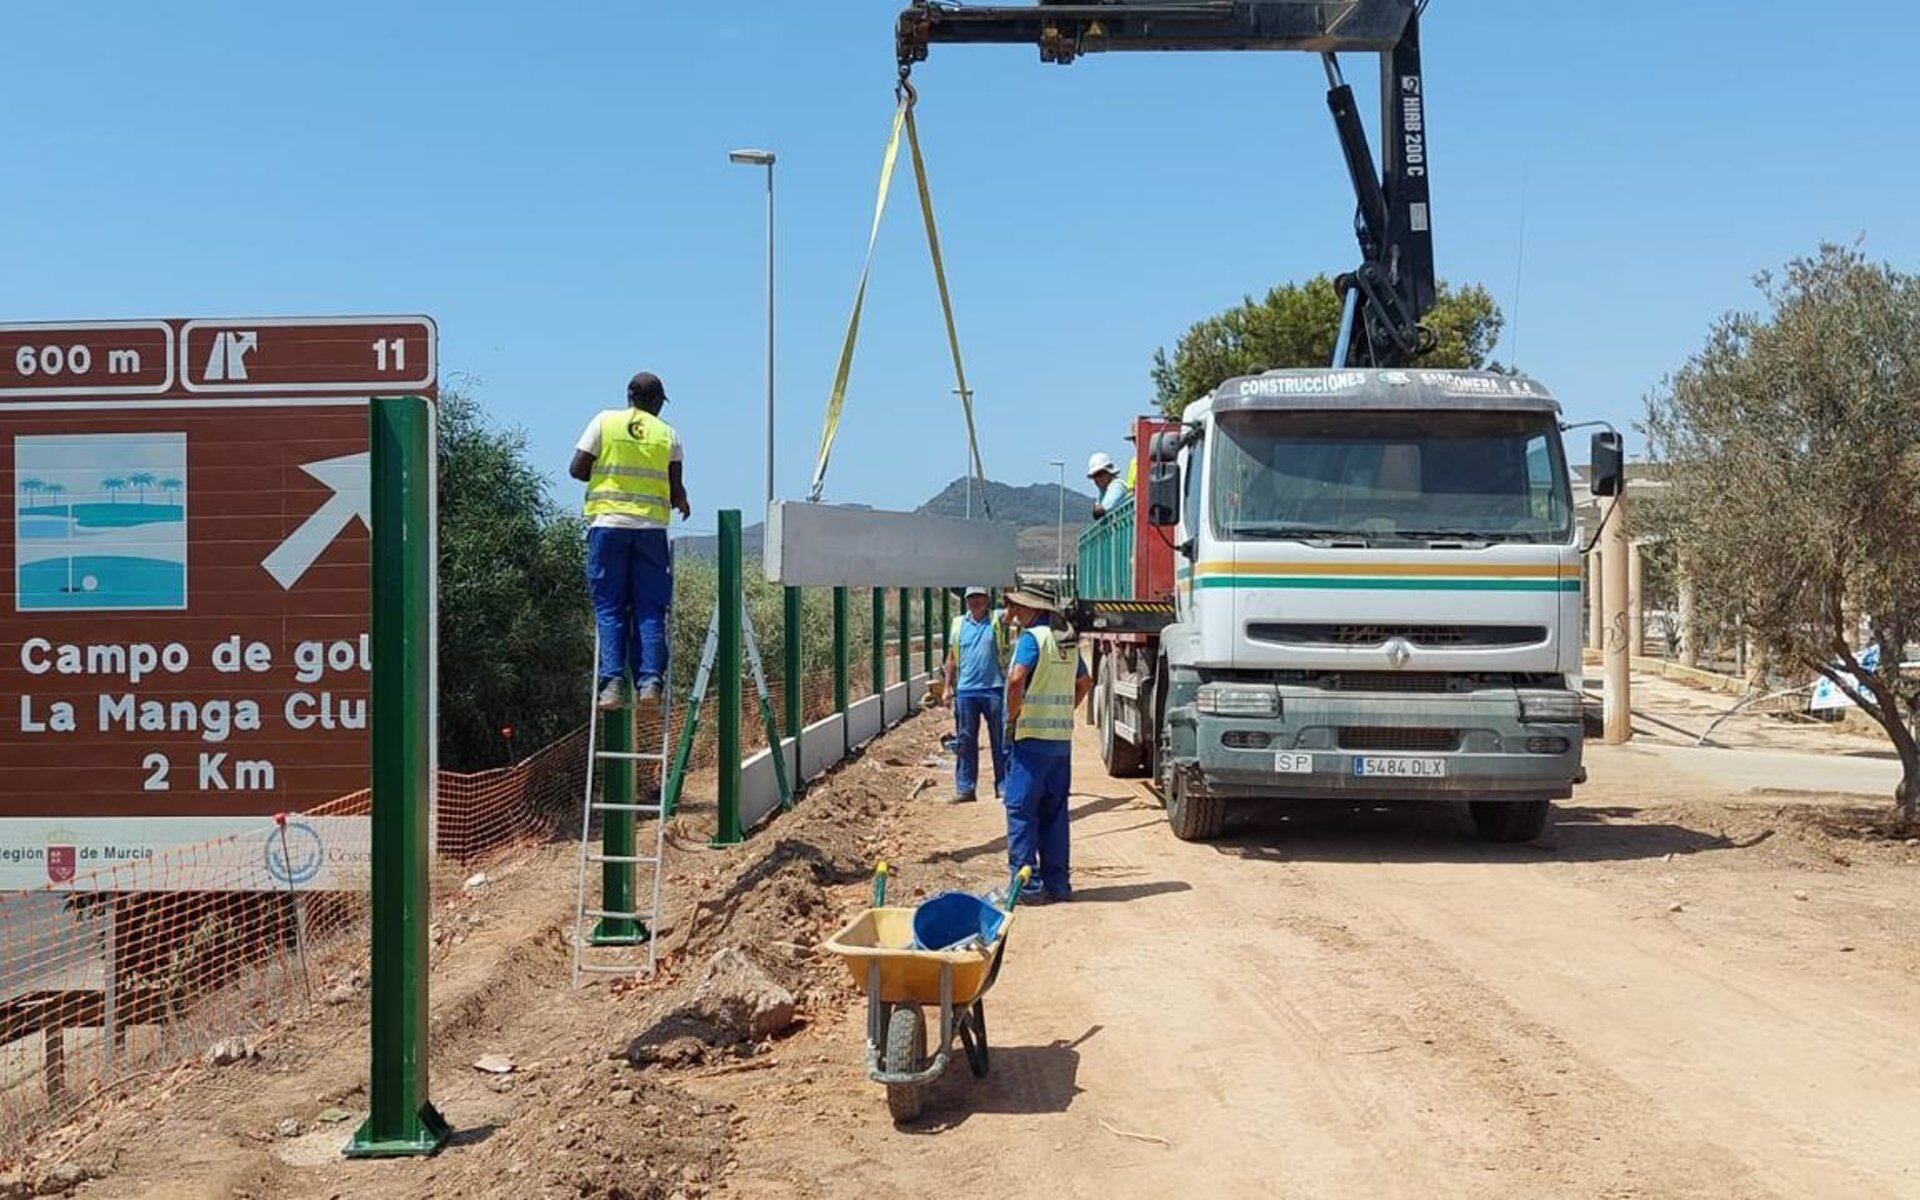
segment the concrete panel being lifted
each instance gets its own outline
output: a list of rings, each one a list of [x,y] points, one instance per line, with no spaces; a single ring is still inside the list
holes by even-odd
[[[770,582],[790,586],[908,587],[1010,586],[1013,582],[1016,562],[1015,528],[1008,524],[837,506],[781,501],[769,508],[764,556],[765,575]]]

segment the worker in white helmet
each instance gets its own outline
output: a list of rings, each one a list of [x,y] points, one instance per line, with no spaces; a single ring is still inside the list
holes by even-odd
[[[1094,484],[1100,496],[1093,509],[1093,518],[1098,519],[1119,505],[1127,497],[1127,489],[1113,460],[1104,452],[1095,452],[1089,459],[1087,476]]]

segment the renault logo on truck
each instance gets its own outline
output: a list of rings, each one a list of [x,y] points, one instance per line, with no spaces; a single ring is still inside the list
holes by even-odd
[[[1389,640],[1384,648],[1389,664],[1396,669],[1404,668],[1410,660],[1413,652],[1411,644],[1404,638],[1396,637]]]

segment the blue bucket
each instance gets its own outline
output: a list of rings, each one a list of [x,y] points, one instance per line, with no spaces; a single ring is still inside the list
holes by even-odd
[[[991,944],[998,937],[1007,915],[1002,910],[972,893],[952,891],[931,897],[916,908],[912,919],[913,949],[943,951],[977,935],[984,944]]]

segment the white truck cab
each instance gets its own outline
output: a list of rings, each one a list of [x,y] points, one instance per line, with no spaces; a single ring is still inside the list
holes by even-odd
[[[1176,833],[1198,839],[1218,834],[1229,802],[1267,799],[1466,800],[1483,835],[1508,842],[1538,836],[1551,804],[1583,779],[1580,694],[1581,566],[1557,401],[1531,378],[1489,372],[1404,369],[1280,370],[1228,381],[1183,413],[1183,430],[1156,439],[1149,521],[1170,525],[1175,551],[1175,619],[1161,634],[1155,685],[1156,766]]]

